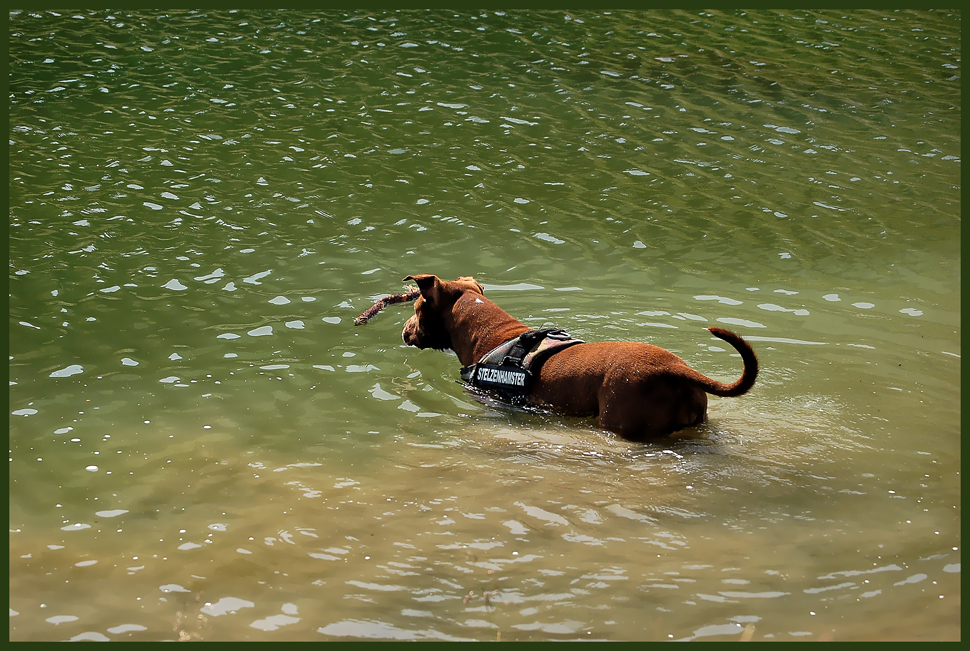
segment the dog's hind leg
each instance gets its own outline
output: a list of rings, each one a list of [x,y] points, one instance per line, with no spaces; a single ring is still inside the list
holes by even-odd
[[[681,429],[698,425],[706,418],[707,394],[691,386],[672,386],[666,382],[660,381],[637,386],[633,383],[622,383],[620,387],[612,386],[604,387],[600,393],[599,426],[631,440],[641,440],[666,435]]]

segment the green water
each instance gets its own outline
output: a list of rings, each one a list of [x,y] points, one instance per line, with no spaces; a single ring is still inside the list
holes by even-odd
[[[11,640],[684,639],[737,640],[956,640],[960,638],[960,13],[941,11],[608,12],[294,11],[17,11],[9,12],[9,591]],[[459,384],[455,356],[405,347],[400,332],[412,306],[394,305],[361,328],[352,319],[381,296],[402,291],[404,275],[476,276],[491,299],[530,326],[556,325],[585,340],[632,339],[667,347],[706,375],[730,382],[740,374],[740,359],[703,327],[719,324],[746,336],[762,360],[758,383],[746,397],[711,400],[708,423],[653,444],[629,444],[583,420],[518,412],[478,398]]]

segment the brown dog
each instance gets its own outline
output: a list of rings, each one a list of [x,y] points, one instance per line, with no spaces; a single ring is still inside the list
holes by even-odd
[[[677,355],[655,345],[633,342],[580,343],[556,352],[543,363],[535,379],[529,401],[551,407],[567,416],[598,416],[598,425],[629,439],[642,439],[663,435],[701,423],[706,417],[707,393],[725,397],[741,396],[753,386],[758,372],[757,358],[750,345],[735,333],[716,327],[709,327],[713,334],[731,344],[741,355],[744,367],[741,378],[730,384],[715,381],[692,369]],[[402,335],[405,343],[412,346],[454,351],[464,366],[475,364],[496,347],[530,329],[483,296],[483,287],[473,277],[461,277],[454,281],[442,281],[430,273],[405,277],[416,282],[421,293],[415,304],[415,313],[405,324]]]

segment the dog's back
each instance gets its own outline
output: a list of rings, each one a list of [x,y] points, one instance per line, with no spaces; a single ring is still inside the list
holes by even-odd
[[[758,371],[757,357],[751,347],[739,335],[713,326],[710,331],[736,348],[743,359],[743,373],[737,381],[727,384],[712,379],[689,367],[685,361],[670,351],[650,344],[635,342],[605,342],[578,344],[549,357],[541,368],[533,393],[535,399],[569,415],[598,417],[600,426],[617,432],[628,438],[645,438],[664,434],[699,424],[706,417],[707,393],[725,397],[739,396],[747,392],[754,384]]]

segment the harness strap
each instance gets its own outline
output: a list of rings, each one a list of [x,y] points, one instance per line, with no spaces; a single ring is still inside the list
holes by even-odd
[[[528,353],[532,352],[541,342],[546,336],[552,333],[565,333],[562,330],[553,328],[545,328],[541,329],[528,331],[516,338],[515,342],[502,361],[502,365],[508,365],[521,367],[524,359]]]
[[[531,391],[531,386],[534,378],[545,359],[566,347],[585,342],[572,338],[566,331],[556,328],[544,328],[528,331],[517,337],[503,343],[482,357],[478,363],[462,368],[460,374],[463,381],[479,386],[498,390],[506,398],[516,402],[522,399]]]

